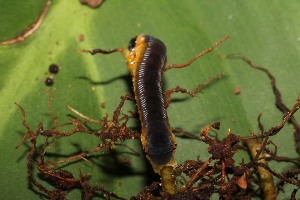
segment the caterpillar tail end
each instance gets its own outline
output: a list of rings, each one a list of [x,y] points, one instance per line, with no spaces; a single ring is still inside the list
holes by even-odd
[[[175,194],[176,192],[176,178],[173,172],[174,167],[170,166],[165,166],[160,170],[161,180],[164,193],[165,192],[171,194]]]

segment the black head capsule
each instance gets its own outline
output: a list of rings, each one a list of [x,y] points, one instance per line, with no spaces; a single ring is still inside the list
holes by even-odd
[[[129,41],[128,48],[129,52],[130,51],[135,48],[136,44],[136,40],[137,36],[133,38]]]
[[[59,70],[59,69],[58,65],[54,64],[51,64],[49,67],[49,72],[53,74],[57,74]]]

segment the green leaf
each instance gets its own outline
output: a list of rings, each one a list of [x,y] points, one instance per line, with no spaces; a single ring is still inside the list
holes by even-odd
[[[127,1],[107,0],[97,9],[92,9],[75,1],[53,1],[40,27],[23,42],[0,46],[0,86],[1,90],[0,107],[0,149],[2,153],[0,190],[2,199],[36,199],[38,194],[29,189],[26,172],[26,152],[30,149],[27,144],[18,149],[14,149],[25,133],[21,118],[21,113],[13,103],[18,102],[26,110],[26,119],[34,131],[41,121],[47,129],[53,126],[47,105],[48,95],[44,90],[51,89],[44,84],[44,80],[49,75],[48,66],[53,63],[60,65],[60,71],[55,77],[52,106],[61,123],[67,122],[70,112],[65,106],[70,105],[82,113],[94,119],[99,119],[107,112],[111,115],[120,101],[120,96],[133,91],[125,80],[116,77],[128,75],[128,71],[121,55],[92,55],[77,53],[77,50],[98,48],[107,49],[126,46],[131,37],[141,33],[146,33],[161,39],[168,47],[168,64],[183,63],[192,57],[212,45],[226,35],[231,35],[229,39],[216,50],[202,57],[191,66],[183,69],[174,69],[165,73],[164,89],[180,86],[192,90],[197,84],[206,82],[209,78],[224,73],[224,77],[204,89],[203,93],[192,99],[183,94],[177,94],[172,97],[183,101],[173,101],[168,110],[170,125],[198,134],[206,124],[221,121],[221,130],[217,132],[220,137],[226,136],[228,129],[243,136],[248,136],[251,129],[258,134],[257,115],[263,111],[262,121],[266,129],[279,124],[283,115],[276,109],[269,79],[262,73],[250,68],[240,60],[223,60],[220,55],[241,52],[257,64],[268,68],[275,77],[284,101],[290,109],[300,93],[299,81],[300,25],[299,2],[295,0],[287,1],[251,1],[247,2],[225,1],[201,1],[195,0],[181,1],[177,0],[169,1]],[[151,181],[152,176],[139,141],[127,141],[142,154],[139,158],[125,153],[124,158],[130,157],[132,170],[129,174],[112,173],[110,169],[121,170],[104,155],[93,163],[81,163],[76,166],[74,173],[78,178],[80,170],[86,173],[92,173],[92,182],[114,191],[119,195],[127,198],[140,192],[145,184]],[[5,3],[1,0],[0,22],[1,26],[0,41],[8,40],[23,32],[29,26],[35,22],[46,1],[26,1],[22,3]],[[199,157],[204,160],[208,158],[207,145],[189,139],[177,138],[176,158],[178,163]],[[278,147],[279,155],[297,157],[292,126],[286,126],[280,133],[271,139]],[[85,135],[77,135],[70,141],[63,141],[51,151],[66,153],[93,148],[99,141]],[[289,164],[279,164],[273,161],[270,166],[278,172],[296,167]],[[277,198],[284,199],[289,198],[294,186],[290,186]],[[241,95],[233,95],[233,89],[237,86],[241,88]],[[68,197],[79,198],[80,194],[74,190]],[[237,162],[244,158],[249,159],[249,155],[239,154]],[[135,110],[134,105],[128,102],[126,110]],[[105,102],[106,108],[100,109],[100,102]],[[79,41],[79,35],[84,35],[84,41]],[[300,120],[300,114],[296,113],[296,120]]]

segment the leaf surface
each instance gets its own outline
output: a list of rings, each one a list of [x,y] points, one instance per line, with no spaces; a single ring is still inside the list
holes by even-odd
[[[168,47],[168,64],[183,63],[192,57],[212,45],[227,34],[231,38],[211,53],[202,57],[191,66],[183,69],[174,69],[165,73],[164,90],[179,86],[192,90],[197,84],[206,82],[209,78],[224,73],[224,77],[203,89],[203,93],[191,98],[183,94],[174,94],[172,103],[168,109],[170,124],[174,127],[179,127],[197,135],[206,125],[217,121],[221,122],[221,130],[217,132],[220,138],[226,136],[228,129],[243,136],[249,135],[249,129],[258,133],[257,120],[258,113],[263,113],[262,121],[266,129],[279,124],[283,115],[276,109],[270,83],[265,74],[250,68],[240,60],[224,60],[220,57],[232,53],[241,52],[257,64],[268,68],[275,77],[283,99],[290,109],[293,105],[300,92],[299,78],[300,48],[300,6],[297,0],[264,2],[258,1],[241,2],[229,1],[200,1],[196,0],[180,1],[136,1],[109,0],[104,2],[99,9],[92,9],[75,1],[53,1],[40,27],[23,42],[10,45],[0,45],[0,88],[1,92],[0,105],[0,140],[2,156],[0,178],[1,196],[7,199],[36,199],[37,194],[31,191],[28,186],[26,171],[26,153],[29,149],[29,145],[24,145],[19,149],[14,149],[23,136],[25,130],[21,122],[21,114],[13,102],[18,102],[26,111],[26,119],[32,128],[36,129],[39,122],[43,122],[46,127],[51,127],[52,123],[47,106],[48,96],[43,90],[50,89],[44,83],[45,78],[49,75],[48,66],[53,63],[60,65],[60,71],[55,77],[52,106],[61,123],[67,122],[70,112],[65,106],[70,105],[82,113],[92,118],[102,118],[106,112],[112,114],[120,101],[120,96],[132,92],[131,85],[121,78],[115,78],[129,75],[122,55],[91,55],[77,52],[78,50],[98,48],[107,49],[127,46],[129,40],[137,34],[146,33],[161,39]],[[140,145],[139,141],[126,141],[141,153],[140,157],[131,156],[132,162],[130,174],[122,174],[115,172],[121,169],[104,156],[94,163],[79,163],[73,173],[79,176],[79,169],[87,173],[92,173],[92,182],[102,185],[127,198],[140,192],[145,184],[151,182],[152,175]],[[46,1],[29,2],[25,1],[21,4],[1,4],[0,25],[5,28],[0,31],[0,41],[7,40],[21,33],[36,20]],[[177,138],[176,158],[178,163],[199,157],[204,160],[209,157],[206,145],[189,139]],[[292,126],[287,126],[271,140],[278,145],[279,155],[296,156]],[[98,142],[89,137],[79,136],[67,142],[62,141],[59,148],[50,150],[67,153],[93,148]],[[296,166],[274,163],[270,165],[279,172]],[[279,198],[288,198],[294,187],[287,187]],[[237,162],[249,159],[249,155],[240,153]],[[135,110],[133,103],[128,102],[125,110]],[[241,95],[233,95],[234,87],[240,87]],[[81,196],[77,190],[68,195],[73,198]],[[105,102],[106,108],[100,109],[100,102]],[[79,35],[84,35],[84,41],[79,41]],[[296,113],[296,119],[300,120],[300,114]],[[131,123],[133,127],[137,125],[138,121]]]

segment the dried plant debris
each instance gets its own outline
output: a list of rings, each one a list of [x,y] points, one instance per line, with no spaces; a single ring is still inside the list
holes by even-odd
[[[284,186],[289,185],[295,188],[290,195],[290,199],[295,199],[300,185],[299,175],[300,159],[281,156],[277,156],[277,146],[272,141],[273,136],[279,134],[280,130],[289,122],[294,126],[296,136],[298,124],[293,116],[300,107],[300,99],[298,99],[292,108],[288,109],[283,102],[275,83],[275,79],[267,69],[255,65],[244,56],[239,56],[252,67],[264,71],[270,78],[277,106],[284,115],[282,122],[266,131],[260,120],[261,114],[258,118],[258,125],[260,133],[251,132],[251,136],[243,137],[234,133],[229,129],[226,137],[222,140],[210,134],[220,129],[220,122],[209,124],[197,135],[178,128],[173,128],[174,133],[178,136],[200,141],[199,146],[205,142],[208,146],[207,151],[210,156],[207,160],[198,159],[185,161],[174,168],[164,168],[166,176],[162,176],[161,183],[155,182],[147,186],[138,194],[130,198],[134,200],[155,199],[211,199],[213,194],[217,194],[220,199],[250,199],[257,197],[268,199],[276,199],[279,193],[284,192]],[[123,113],[122,109],[126,101],[134,101],[133,97],[126,95],[122,96],[119,104],[111,116],[107,114],[101,119],[92,119],[69,106],[69,108],[77,117],[69,119],[68,123],[60,124],[51,107],[52,94],[50,93],[48,108],[53,121],[53,128],[44,130],[43,124],[39,122],[37,130],[33,130],[26,122],[26,113],[22,106],[16,103],[22,114],[22,123],[26,129],[24,136],[17,147],[29,142],[30,149],[27,155],[27,174],[28,180],[34,190],[51,199],[67,199],[68,193],[73,190],[81,190],[81,199],[91,199],[96,196],[105,199],[126,199],[100,185],[93,185],[90,180],[92,175],[81,172],[77,176],[65,168],[65,164],[73,165],[74,161],[83,162],[88,161],[90,155],[108,152],[117,145],[121,148],[127,148],[135,155],[140,155],[122,142],[131,139],[140,139],[140,132],[128,128],[128,120],[136,118],[135,112]],[[51,154],[47,154],[49,147],[59,146],[61,142],[79,133],[84,134],[85,137],[93,137],[98,141],[98,145],[76,154],[71,154],[60,160],[51,160]],[[281,172],[270,167],[269,161],[292,163],[298,167]],[[252,161],[237,163],[234,158],[242,151],[247,151],[252,155]],[[173,92],[182,92],[194,96],[181,87],[176,90],[170,90],[166,92],[168,99]],[[90,124],[99,127],[95,129],[89,128]],[[192,92],[200,92],[199,86]],[[299,142],[296,137],[296,146]],[[132,161],[125,160],[126,164]],[[275,178],[280,181],[275,182]]]
[[[103,0],[80,0],[80,3],[84,5],[86,5],[92,8],[97,8],[105,1]]]
[[[101,193],[107,198],[123,199],[112,192],[104,189],[101,185],[92,185],[89,183],[90,175],[86,175],[80,174],[80,177],[76,179],[72,173],[59,167],[58,165],[75,160],[88,160],[86,157],[95,152],[106,152],[118,143],[126,139],[135,139],[140,137],[136,131],[129,130],[126,126],[126,124],[130,116],[119,113],[128,96],[123,96],[118,108],[114,111],[113,119],[109,120],[107,115],[101,120],[93,120],[82,115],[84,121],[77,119],[71,119],[69,123],[61,125],[59,125],[57,116],[53,112],[51,107],[52,93],[50,96],[48,104],[51,116],[54,122],[54,128],[45,131],[42,123],[39,124],[37,130],[35,131],[27,124],[25,116],[26,114],[25,110],[18,104],[16,104],[22,113],[22,123],[26,129],[24,136],[21,141],[17,146],[18,149],[27,139],[31,145],[30,151],[27,157],[27,174],[30,184],[34,185],[38,190],[52,199],[66,199],[67,190],[68,191],[75,189],[82,189],[82,199],[91,199],[97,191]],[[57,140],[65,139],[72,136],[78,132],[87,134],[87,136],[93,136],[99,139],[99,145],[91,149],[75,155],[70,155],[67,159],[55,161],[46,161],[46,153],[50,146],[58,145]],[[39,175],[48,180],[54,188],[53,190],[49,190],[47,186],[42,185],[35,177],[34,170],[38,170]],[[89,123],[95,123],[102,126],[98,131],[91,131],[86,125]],[[62,131],[61,128],[70,127],[70,131]],[[43,141],[41,147],[37,145],[37,140]],[[126,148],[126,145],[121,145]]]

